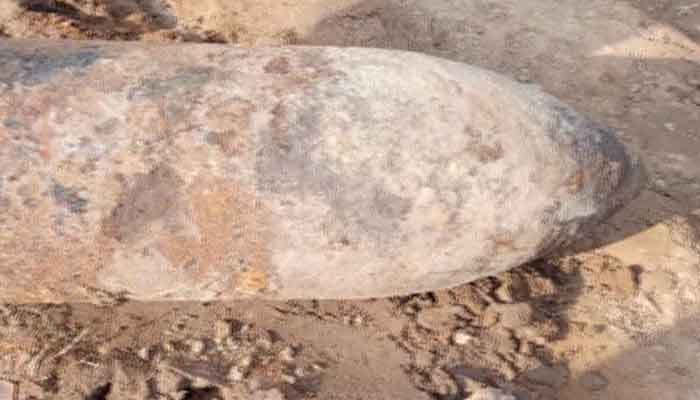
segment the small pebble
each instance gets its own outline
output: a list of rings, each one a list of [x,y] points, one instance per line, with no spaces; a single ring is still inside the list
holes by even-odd
[[[548,386],[554,388],[560,388],[566,385],[569,377],[568,369],[562,365],[558,365],[550,366],[544,365],[537,368],[527,371],[524,375],[528,381],[530,381],[540,385]]]
[[[139,357],[144,360],[149,360],[150,358],[150,348],[148,347],[141,347],[143,348],[139,349],[137,353],[138,357]]]
[[[614,82],[615,79],[613,75],[607,72],[603,72],[605,73],[601,74],[600,78],[599,78],[601,82],[610,83],[610,82]]]
[[[285,400],[285,397],[279,389],[275,388],[263,391],[258,391],[252,394],[251,400]]]
[[[240,343],[232,337],[229,337],[224,340],[224,347],[230,351],[234,351],[239,349],[240,347]]]
[[[602,390],[608,386],[609,382],[607,378],[600,373],[596,371],[589,371],[580,378],[580,382],[582,386],[589,390],[594,391],[598,391]]]
[[[633,93],[637,93],[641,91],[642,87],[642,86],[638,84],[635,84],[630,87],[630,91]]]
[[[653,182],[656,187],[660,189],[666,189],[668,185],[667,184],[663,179],[655,179]]]
[[[237,366],[232,366],[234,367],[231,367],[228,373],[228,379],[233,382],[239,382],[243,380],[245,375]]]
[[[167,352],[173,352],[175,349],[174,343],[173,342],[168,340],[163,343],[163,350]]]
[[[185,378],[169,369],[160,368],[154,378],[155,382],[154,382],[160,392],[165,393],[173,393],[178,391],[185,384],[187,380]]]
[[[693,104],[700,106],[700,93],[697,93],[691,97],[691,100]]]
[[[411,304],[408,304],[403,307],[403,313],[409,315],[413,315],[417,313],[417,311],[415,305]]]
[[[190,382],[190,386],[193,388],[198,389],[202,389],[207,387],[210,386],[211,382],[203,377],[199,377],[195,376]]]
[[[501,284],[494,292],[494,294],[498,300],[504,303],[511,303],[513,302],[513,298],[511,294],[510,289],[505,284]]]
[[[511,329],[518,329],[528,326],[531,322],[534,311],[531,305],[527,303],[517,303],[513,304],[492,304],[484,315],[485,318],[493,313],[497,314],[497,319],[503,327]]]
[[[281,352],[280,350],[279,356],[282,361],[287,362],[292,362],[294,359],[295,354],[294,349],[290,346],[286,346]]]
[[[184,400],[189,396],[190,392],[189,390],[181,390],[172,394],[172,398],[175,400]]]
[[[363,325],[364,321],[364,319],[361,315],[357,315],[353,318],[352,323],[354,326],[358,326]]]
[[[516,77],[517,80],[522,83],[527,83],[531,82],[531,79],[528,73],[526,72],[522,72],[521,70]]]
[[[282,375],[282,380],[287,383],[291,385],[293,385],[296,383],[297,379],[293,376],[285,374]]]
[[[499,314],[495,310],[493,307],[488,307],[481,316],[481,320],[480,322],[483,326],[487,327],[491,327],[493,326],[498,322],[499,318]]]
[[[540,336],[541,334],[539,330],[532,326],[525,326],[518,329],[519,334],[523,337],[531,338],[533,337]]]
[[[201,340],[191,339],[188,343],[190,351],[191,354],[195,355],[199,355],[203,353],[206,347],[205,343]]]
[[[672,132],[675,131],[675,125],[673,123],[667,122],[669,123],[664,123],[664,127],[668,130]]]
[[[250,367],[253,361],[251,356],[249,355],[246,356],[241,358],[238,362],[238,366],[245,369],[246,368]]]
[[[469,376],[457,373],[455,376],[456,381],[460,387],[464,388],[464,391],[471,393],[476,392],[485,388],[486,386],[485,384]]]
[[[483,388],[475,392],[464,400],[517,400],[515,396],[508,394],[504,392],[500,389],[492,388]]]
[[[534,338],[531,341],[537,345],[542,346],[546,344],[546,338],[542,337],[543,336],[539,336]]]
[[[248,380],[247,385],[249,390],[254,391],[261,387],[261,382],[256,378],[252,378]]]
[[[430,369],[434,364],[435,359],[435,355],[431,352],[427,351],[419,351],[414,353],[414,365],[419,369]]]
[[[96,350],[99,354],[104,355],[108,354],[110,351],[110,350],[109,346],[105,345],[99,345]]]
[[[312,368],[317,371],[321,371],[325,368],[322,365],[315,363],[311,365]]]
[[[299,366],[295,368],[294,373],[297,377],[304,377],[305,375],[305,371],[303,367]]]
[[[455,344],[458,345],[462,346],[467,344],[474,340],[474,337],[468,333],[460,330],[461,331],[456,331],[453,335],[452,339]]]
[[[262,336],[264,337],[260,337],[257,341],[257,345],[262,348],[266,350],[269,350],[272,346],[272,342],[268,337]]]
[[[218,341],[222,341],[231,336],[232,334],[232,328],[230,322],[223,320],[217,320],[214,325],[214,333],[215,337]]]
[[[531,343],[524,340],[520,342],[520,346],[519,347],[518,352],[525,355],[529,355],[532,354],[532,348]]]
[[[677,15],[681,17],[690,15],[695,11],[693,10],[699,6],[700,6],[700,3],[696,3],[696,4],[680,6],[676,9]]]

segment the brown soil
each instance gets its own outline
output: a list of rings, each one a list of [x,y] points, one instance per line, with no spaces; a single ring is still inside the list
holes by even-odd
[[[422,2],[415,0],[239,0],[0,0],[0,36],[88,39],[223,42],[243,46],[307,44],[380,47],[413,50],[486,67],[541,86],[582,111],[620,130],[624,141],[641,152],[651,173],[651,188],[572,252],[450,290],[397,298],[355,301],[188,303],[108,302],[103,305],[0,305],[0,400],[31,399],[443,399],[596,399],[673,400],[700,399],[700,162],[700,4],[692,0],[441,0]]]

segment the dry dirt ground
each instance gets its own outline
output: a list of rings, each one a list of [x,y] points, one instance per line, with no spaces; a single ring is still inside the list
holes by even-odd
[[[572,105],[620,130],[623,140],[641,152],[652,175],[649,189],[573,252],[449,290],[397,298],[362,301],[322,301],[199,303],[165,303],[107,302],[103,305],[0,305],[0,399],[370,399],[510,399],[700,400],[700,111],[700,0],[237,0],[0,0],[0,36],[127,40],[225,42],[238,46],[289,45],[353,45],[413,50],[490,68],[523,81],[533,81]]]

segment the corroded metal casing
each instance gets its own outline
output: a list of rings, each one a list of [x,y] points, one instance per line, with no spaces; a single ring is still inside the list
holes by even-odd
[[[256,296],[264,298],[356,298],[396,295],[453,286],[514,267],[568,243],[638,193],[643,174],[641,166],[608,129],[593,122],[531,85],[522,85],[493,72],[417,53],[361,48],[303,47],[243,49],[219,45],[0,40],[0,302],[97,301],[106,296],[150,300],[212,300]]]

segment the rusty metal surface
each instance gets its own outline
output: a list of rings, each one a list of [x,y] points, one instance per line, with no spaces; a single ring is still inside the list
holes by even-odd
[[[532,86],[518,84],[492,72],[420,54],[376,49],[304,47],[241,49],[218,45],[162,45],[127,43],[0,40],[0,301],[21,302],[97,301],[120,296],[144,300],[209,300],[247,297],[278,298],[355,298],[393,295],[452,286],[511,268],[566,244],[636,194],[644,177],[641,167],[610,130],[591,121]]]

